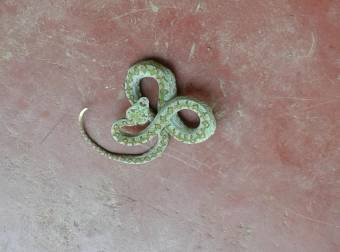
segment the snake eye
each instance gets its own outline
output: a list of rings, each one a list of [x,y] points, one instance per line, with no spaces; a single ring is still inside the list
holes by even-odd
[[[148,99],[145,97],[141,97],[143,98],[140,98],[139,102],[142,107],[148,106]]]

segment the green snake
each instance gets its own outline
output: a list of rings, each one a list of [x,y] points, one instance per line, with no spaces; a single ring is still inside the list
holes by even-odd
[[[114,140],[121,144],[132,146],[144,144],[151,140],[152,138],[157,137],[157,141],[155,145],[145,152],[138,154],[127,154],[111,152],[100,145],[90,137],[85,128],[84,117],[87,107],[80,112],[79,117],[80,131],[85,140],[91,145],[100,153],[106,156],[110,159],[130,164],[143,164],[153,160],[160,156],[165,150],[169,142],[170,135],[179,141],[188,144],[193,144],[202,142],[206,140],[215,133],[216,125],[215,118],[211,109],[208,105],[196,99],[183,96],[176,96],[176,82],[175,77],[171,70],[160,64],[152,60],[146,60],[135,64],[129,68],[125,82],[125,93],[132,106],[126,110],[126,118],[115,121],[112,126],[111,133]],[[148,76],[155,79],[159,86],[159,93],[157,107],[157,112],[155,115],[150,108],[148,98],[142,96],[140,88],[140,81]],[[198,127],[194,128],[187,127],[179,117],[178,112],[185,109],[191,110],[197,114],[200,120]],[[145,125],[149,124],[145,129],[136,134],[131,134],[124,132],[123,128],[127,126]]]

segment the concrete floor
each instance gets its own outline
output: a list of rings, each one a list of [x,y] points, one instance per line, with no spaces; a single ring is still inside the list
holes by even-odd
[[[314,0],[233,0],[153,1],[125,0],[1,0],[0,5],[0,220],[0,252],[43,251],[81,251],[85,252],[140,251],[340,251],[340,1]],[[123,150],[111,140],[110,129],[112,121],[123,116],[128,104],[122,88],[128,66],[139,60],[150,56],[168,64],[176,73],[180,94],[196,96],[213,106],[218,122],[217,133],[205,143],[189,146],[173,140],[161,158],[140,167],[119,164],[95,153],[80,137],[77,120],[78,114],[84,106],[89,106],[87,124],[90,132],[100,143],[113,150]],[[145,83],[143,87],[150,90],[157,85]]]

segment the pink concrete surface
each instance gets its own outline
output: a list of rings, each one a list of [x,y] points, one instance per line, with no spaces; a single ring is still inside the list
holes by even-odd
[[[0,234],[0,251],[80,251],[84,252],[141,251],[340,251],[340,1],[334,0],[180,0],[167,1],[111,0],[1,0],[0,5]],[[114,143],[109,133],[112,121],[122,117],[128,105],[122,86],[127,70],[132,63],[145,58],[156,58],[175,70],[180,94],[194,96],[212,105],[218,122],[216,134],[206,142],[189,146],[173,140],[162,157],[144,166],[124,165],[107,159],[93,151],[80,136],[77,120],[78,114],[84,106],[90,107],[86,121],[92,137],[111,150],[137,152]],[[148,92],[155,93],[157,86],[146,82],[142,85]]]

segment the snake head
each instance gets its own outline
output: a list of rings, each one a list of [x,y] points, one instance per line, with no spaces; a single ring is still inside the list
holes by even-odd
[[[147,123],[150,119],[149,101],[148,98],[144,97],[142,97],[126,111],[126,118],[135,124],[140,125]]]

